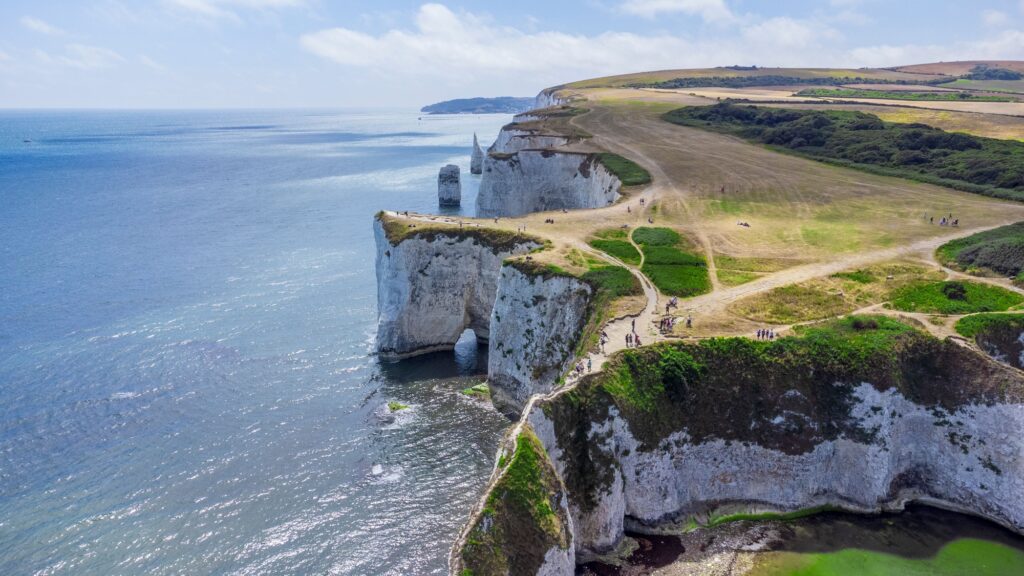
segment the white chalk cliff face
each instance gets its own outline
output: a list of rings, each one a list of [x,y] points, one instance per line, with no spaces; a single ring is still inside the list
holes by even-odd
[[[491,312],[495,302],[499,274],[503,260],[512,255],[525,253],[537,247],[536,243],[527,240],[508,249],[496,249],[477,239],[455,230],[450,234],[437,233],[427,237],[411,236],[394,245],[388,239],[381,221],[377,219],[373,223],[377,250],[376,267],[378,294],[378,326],[376,348],[382,359],[397,359],[440,350],[451,350],[466,327],[472,329],[481,340],[490,337]]]
[[[574,278],[556,275],[548,276],[528,274],[507,263],[501,270],[495,302],[490,322],[488,377],[493,402],[501,412],[518,418],[531,394],[550,391],[557,380],[573,364],[573,353],[586,320],[592,289],[588,284]]]
[[[919,406],[893,390],[879,392],[867,383],[856,388],[858,402],[853,409],[864,429],[875,433],[875,440],[868,444],[844,438],[820,443],[806,453],[790,454],[752,444],[719,440],[693,444],[684,431],[668,437],[656,450],[644,451],[614,407],[606,420],[592,424],[589,440],[616,468],[613,481],[601,492],[594,507],[571,506],[577,551],[582,557],[614,548],[622,537],[626,522],[651,527],[694,516],[705,519],[709,513],[792,511],[823,506],[839,506],[850,511],[871,512],[902,508],[907,501],[922,501],[984,515],[1021,533],[1024,527],[1024,441],[1016,431],[1024,430],[1024,405],[969,405],[949,413]],[[529,419],[553,459],[556,470],[563,476],[569,463],[561,460],[553,422],[538,408]]]
[[[522,149],[513,153],[489,153],[484,162],[484,171],[477,198],[477,214],[483,217],[518,216],[534,212],[567,209],[599,208],[614,203],[619,197],[621,182],[599,162],[594,154],[547,150]]]
[[[558,89],[545,89],[536,96],[535,101],[534,109],[541,109],[560,105],[568,102],[565,98],[558,96]]]

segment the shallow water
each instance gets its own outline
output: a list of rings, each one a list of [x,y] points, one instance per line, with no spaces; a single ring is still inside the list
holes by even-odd
[[[0,405],[0,574],[254,574],[259,573],[416,574],[444,573],[448,547],[483,485],[505,420],[485,405],[462,397],[457,391],[477,381],[482,364],[471,344],[456,355],[443,354],[382,368],[370,354],[376,321],[371,218],[381,208],[436,211],[436,170],[450,161],[463,166],[466,206],[472,206],[477,180],[467,175],[472,133],[491,140],[509,116],[428,117],[393,111],[244,111],[235,112],[4,112],[0,114]],[[412,407],[391,420],[384,407],[392,398]]]

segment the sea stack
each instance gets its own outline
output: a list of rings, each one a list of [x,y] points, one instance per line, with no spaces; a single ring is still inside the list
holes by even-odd
[[[444,206],[459,206],[461,202],[461,183],[460,168],[456,165],[449,164],[441,168],[438,177],[438,193],[439,205]]]
[[[474,133],[473,144],[473,149],[471,157],[471,165],[470,170],[471,174],[479,175],[482,174],[483,156],[483,152],[478,142],[478,139],[476,133]]]

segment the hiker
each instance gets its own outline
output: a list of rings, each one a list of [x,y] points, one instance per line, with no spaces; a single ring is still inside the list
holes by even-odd
[[[930,217],[929,219],[929,223],[932,224],[934,224],[934,217]]]
[[[640,347],[641,345],[641,343],[638,335],[634,334],[634,338],[633,336],[635,347]]]
[[[631,321],[631,329],[634,333],[635,331],[635,319],[634,317]]]
[[[761,339],[762,331],[763,330],[759,329],[756,332],[756,337],[759,341]]]
[[[592,368],[592,362],[591,358],[588,357],[587,362],[587,372],[591,372]]]
[[[629,333],[627,333],[625,337],[627,349],[631,344],[631,334]]]
[[[686,327],[688,328],[692,328],[692,316],[688,316],[687,318],[687,322]]]

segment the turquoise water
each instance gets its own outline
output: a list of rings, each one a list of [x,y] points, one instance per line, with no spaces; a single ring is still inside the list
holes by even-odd
[[[491,410],[457,394],[483,366],[474,348],[383,367],[370,355],[376,320],[371,218],[381,208],[436,211],[436,169],[449,161],[461,164],[466,175],[473,131],[489,142],[509,116],[422,117],[415,113],[370,111],[242,111],[234,112],[0,112],[0,537],[0,574],[444,574],[448,547],[490,470],[497,439],[506,421]],[[390,398],[413,406],[393,422],[378,416]],[[471,207],[477,180],[465,178],[467,205]]]

